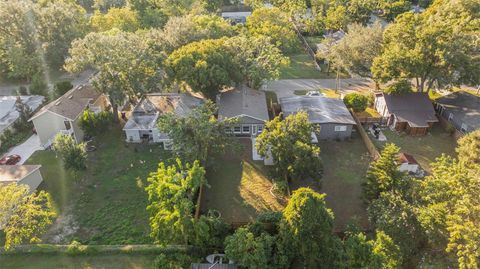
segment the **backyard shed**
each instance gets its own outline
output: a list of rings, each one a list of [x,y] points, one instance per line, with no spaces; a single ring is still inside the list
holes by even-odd
[[[341,99],[337,99],[318,96],[295,96],[289,97],[280,98],[280,103],[281,109],[285,117],[300,111],[305,111],[308,115],[309,122],[319,127],[316,136],[318,140],[325,140],[338,139],[343,140],[351,137],[353,126],[356,124],[351,114]]]
[[[419,171],[420,167],[418,163],[413,156],[405,153],[400,153],[399,156],[399,171],[403,172],[416,173]]]
[[[412,136],[418,136],[425,135],[435,122],[438,122],[433,105],[427,94],[421,93],[391,94],[379,93],[375,95],[375,101],[374,106],[377,112],[384,117],[387,118],[387,125],[398,131],[403,131]]]
[[[37,188],[43,180],[40,170],[41,166],[39,165],[0,165],[0,184],[8,184],[12,183],[23,184],[28,185],[31,192],[37,189]]]

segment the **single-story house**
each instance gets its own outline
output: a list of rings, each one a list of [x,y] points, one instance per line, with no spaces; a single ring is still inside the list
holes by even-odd
[[[186,116],[195,108],[199,106],[203,103],[202,99],[183,93],[152,93],[144,96],[140,102],[136,105],[123,129],[125,133],[127,142],[135,143],[146,142],[163,143],[164,147],[167,149],[171,141],[167,134],[161,132],[157,127],[157,120],[160,115],[166,113],[174,113],[179,116]]]
[[[84,133],[80,127],[80,117],[86,109],[98,113],[108,108],[109,104],[107,97],[96,90],[90,85],[80,85],[65,93],[64,95],[44,106],[30,119],[33,123],[42,145],[47,147],[52,143],[54,138],[59,132],[68,135],[72,135],[76,142],[79,143],[83,141]]]
[[[31,192],[37,189],[37,188],[43,180],[42,176],[40,171],[41,165],[0,165],[0,184],[8,184],[12,183],[23,184],[28,185]]]
[[[356,124],[351,114],[341,99],[337,99],[320,96],[294,96],[288,97],[280,98],[280,103],[281,109],[285,117],[300,111],[305,111],[308,115],[309,122],[318,128],[316,135],[319,140],[325,140],[338,139],[343,140],[351,137],[353,126]]]
[[[46,97],[35,95],[30,96],[4,96],[0,97],[0,134],[7,129],[9,129],[17,120],[20,116],[20,114],[16,107],[17,102],[21,102],[29,107],[32,112],[36,111],[41,105],[44,101]]]
[[[419,172],[420,168],[419,164],[418,163],[413,156],[405,153],[400,153],[398,158],[399,168],[398,166],[399,171],[404,172],[411,173],[415,173]]]
[[[375,100],[374,107],[379,114],[387,119],[387,125],[398,131],[405,131],[408,135],[417,136],[426,135],[428,131],[438,119],[435,112],[433,105],[427,94],[421,93],[391,94],[379,93],[375,95]]]
[[[435,109],[442,120],[450,122],[456,130],[462,134],[462,135],[480,129],[480,97],[464,91],[458,91],[439,98],[435,102]]]
[[[217,95],[218,117],[220,121],[230,118],[238,119],[238,124],[233,127],[231,131],[235,136],[242,137],[254,137],[262,132],[265,124],[269,119],[268,109],[267,106],[265,92],[251,89],[244,85],[240,87],[228,90]]]

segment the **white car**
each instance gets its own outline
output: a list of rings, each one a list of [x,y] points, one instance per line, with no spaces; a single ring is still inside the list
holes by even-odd
[[[318,91],[308,91],[306,94],[306,96],[323,96],[323,94]]]

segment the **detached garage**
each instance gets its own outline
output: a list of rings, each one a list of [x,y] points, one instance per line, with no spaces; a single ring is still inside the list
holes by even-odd
[[[41,166],[39,165],[0,165],[0,184],[9,184],[11,183],[24,184],[29,186],[31,192],[37,189],[37,188],[43,180],[40,170]]]
[[[309,122],[319,127],[319,131],[316,133],[318,140],[329,140],[338,139],[342,140],[350,138],[353,126],[356,124],[351,114],[341,99],[337,99],[318,96],[295,96],[291,97],[280,98],[280,105],[285,117],[291,114],[297,113],[304,110],[308,115]]]

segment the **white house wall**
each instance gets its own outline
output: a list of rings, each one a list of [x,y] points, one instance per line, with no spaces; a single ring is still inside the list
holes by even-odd
[[[41,115],[40,115],[32,120],[36,131],[40,139],[42,145],[48,144],[60,130],[64,130],[66,129],[64,121],[69,120],[59,115],[53,113],[49,111],[47,111]]]
[[[29,186],[30,192],[32,192],[37,189],[40,184],[43,180],[40,170],[41,169],[37,169],[37,170],[31,173],[18,182],[18,184],[24,184]]]

